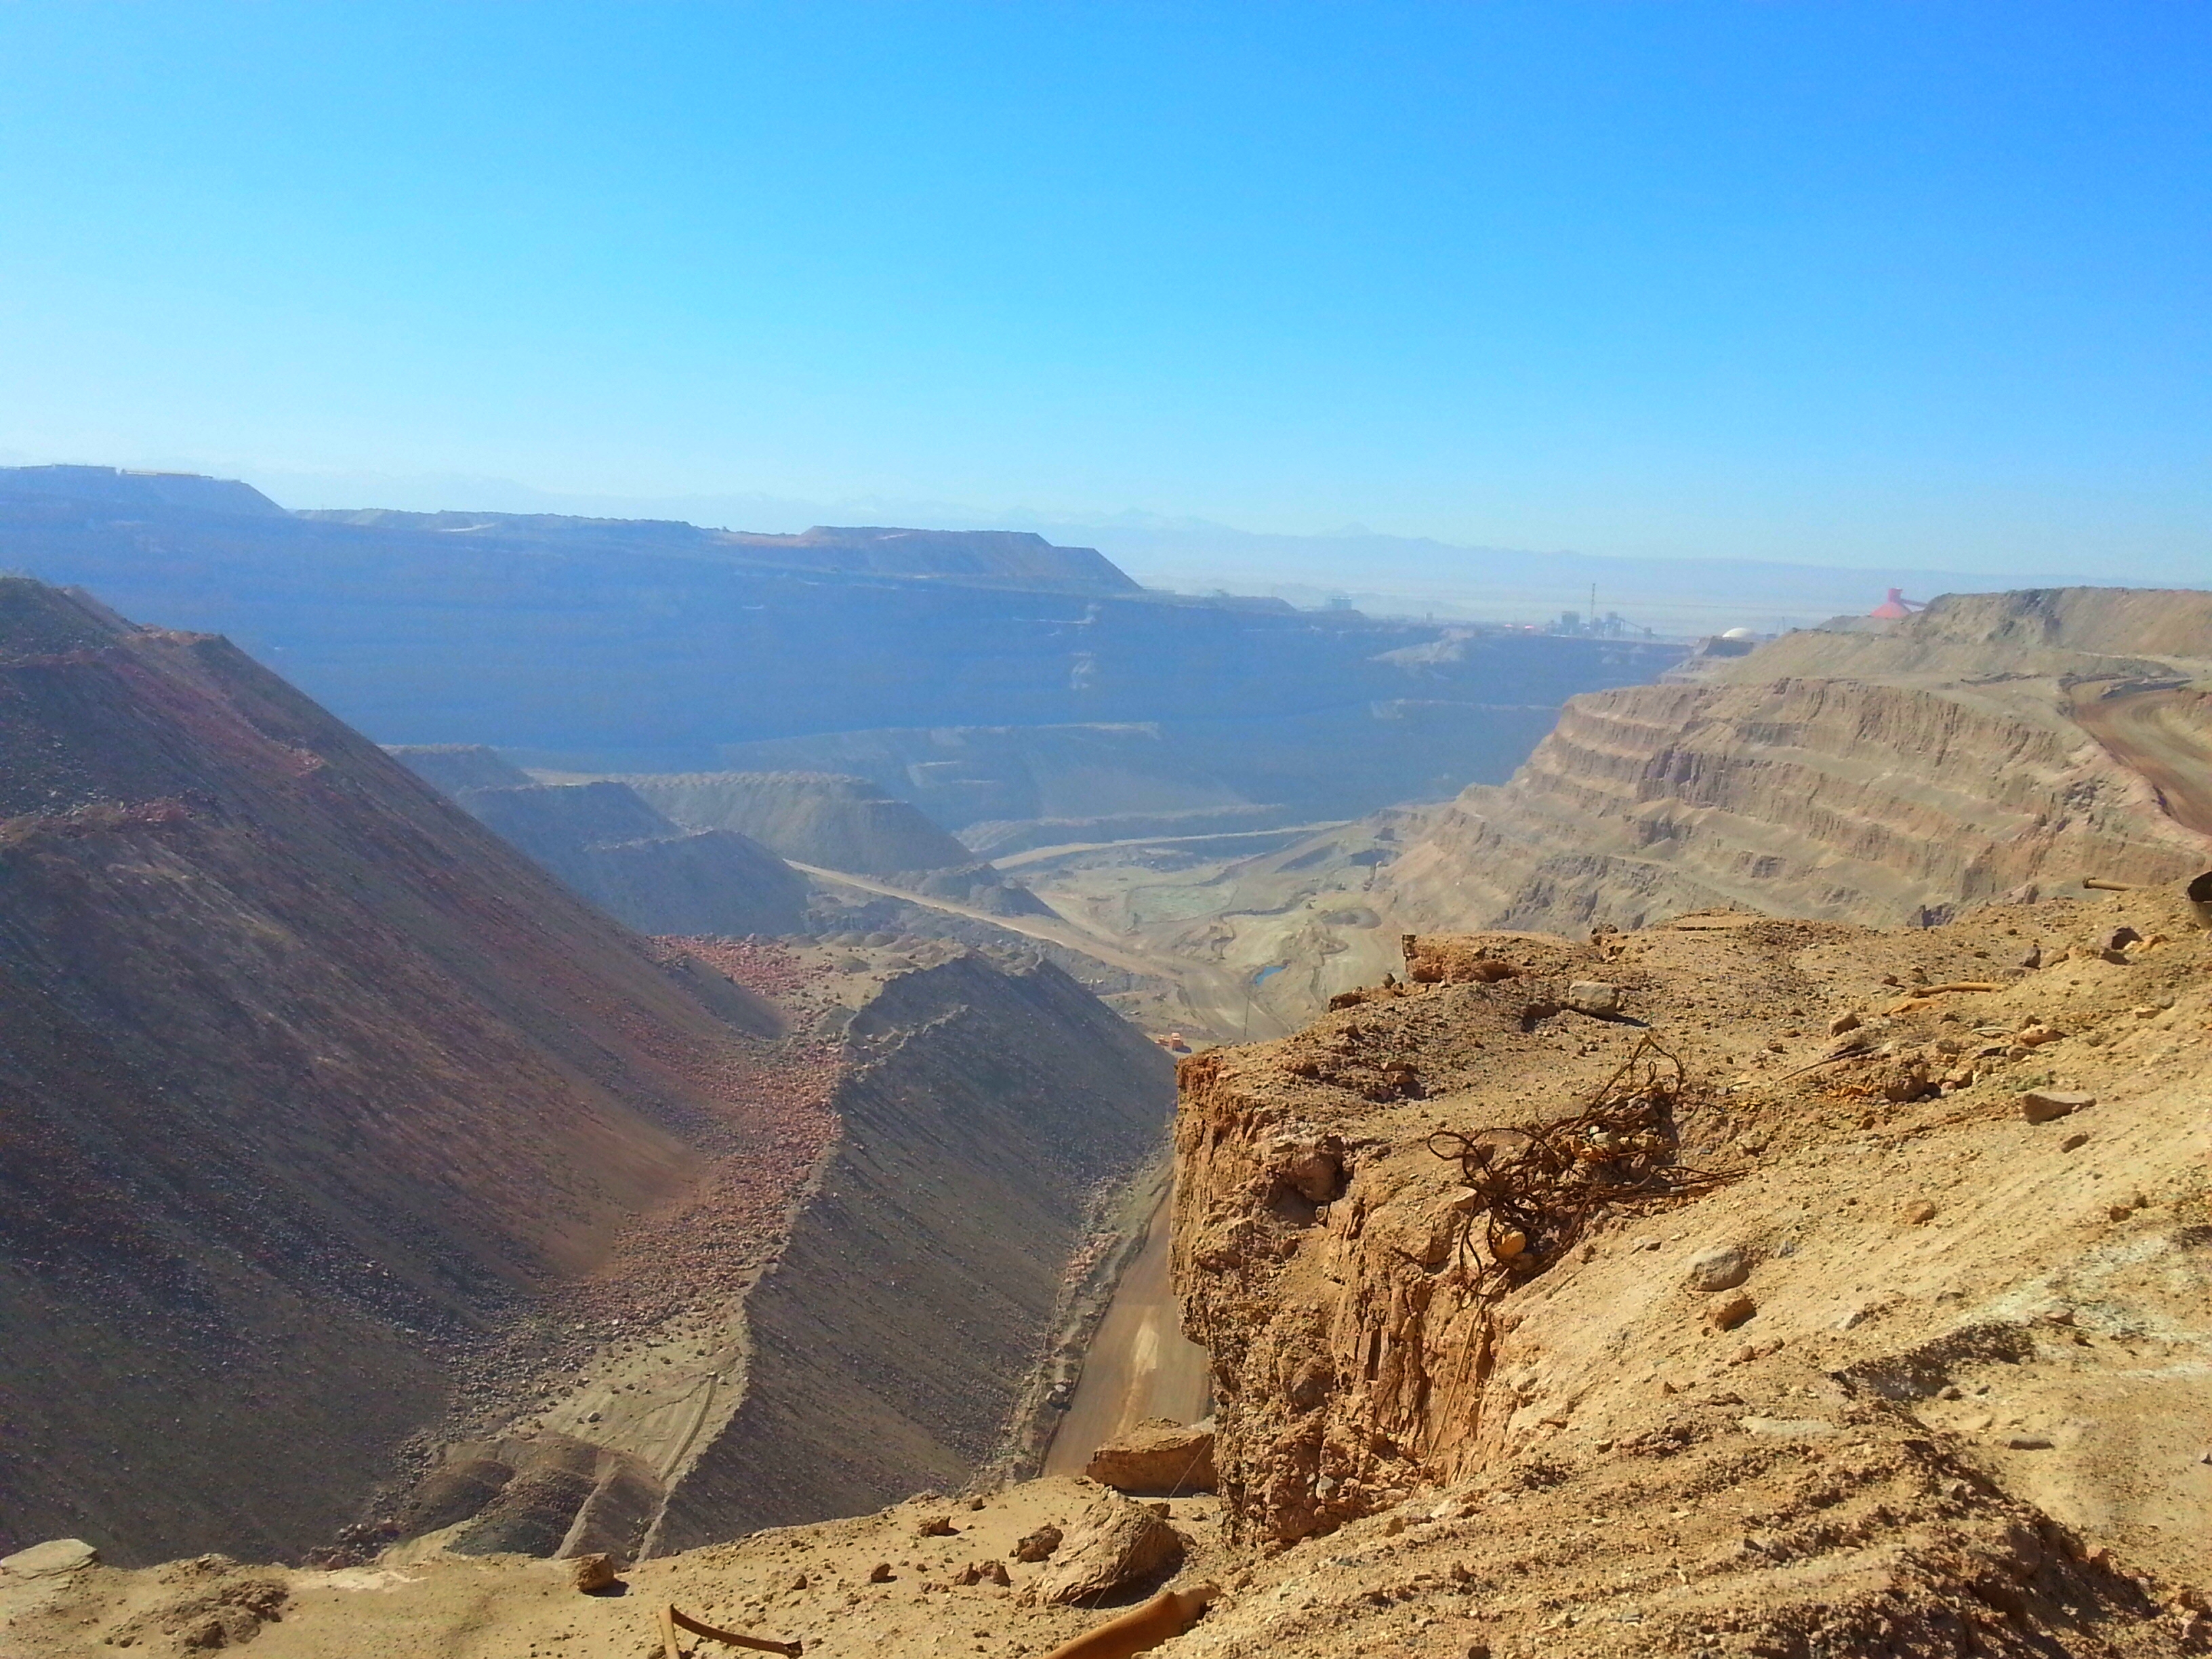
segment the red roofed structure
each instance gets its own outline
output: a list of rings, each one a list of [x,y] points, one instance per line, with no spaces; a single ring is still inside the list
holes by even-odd
[[[1905,599],[1901,588],[1893,587],[1887,589],[1885,600],[1869,613],[1872,617],[1882,619],[1901,619],[1924,607],[1923,604]]]

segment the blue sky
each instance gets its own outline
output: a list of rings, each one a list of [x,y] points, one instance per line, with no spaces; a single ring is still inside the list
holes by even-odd
[[[2212,9],[2197,4],[722,5],[13,5],[0,8],[0,455],[207,467],[258,478],[283,499],[362,493],[363,476],[494,478],[582,496],[934,501],[1057,521],[1130,510],[1297,533],[1345,526],[1547,550],[2202,578],[2212,561]]]

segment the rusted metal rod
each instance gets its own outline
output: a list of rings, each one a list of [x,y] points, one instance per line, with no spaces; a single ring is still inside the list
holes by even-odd
[[[799,1659],[803,1648],[800,1641],[783,1642],[721,1630],[686,1615],[672,1604],[663,1604],[659,1614],[665,1659],[682,1659],[676,1632],[680,1629],[736,1647],[785,1656],[789,1659]]]

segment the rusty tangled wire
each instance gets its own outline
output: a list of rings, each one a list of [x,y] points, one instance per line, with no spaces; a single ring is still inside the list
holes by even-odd
[[[1644,1208],[1692,1197],[1733,1178],[1732,1175],[1691,1170],[1677,1164],[1674,1111],[1688,1091],[1687,1073],[1678,1058],[1647,1034],[1579,1115],[1555,1121],[1489,1127],[1468,1133],[1443,1129],[1428,1137],[1429,1150],[1439,1158],[1458,1160],[1470,1194],[1454,1244],[1470,1293],[1486,1300],[1547,1269],[1573,1247],[1601,1206]],[[1473,1256],[1470,1237],[1476,1217],[1486,1217],[1487,1261]]]

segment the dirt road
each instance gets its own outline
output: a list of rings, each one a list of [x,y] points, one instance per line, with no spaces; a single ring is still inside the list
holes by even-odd
[[[1206,1415],[1209,1403],[1206,1351],[1184,1339],[1180,1330],[1180,1307],[1170,1284],[1171,1188],[1153,1214],[1144,1251],[1123,1275],[1089,1352],[1079,1382],[1045,1460],[1046,1474],[1081,1474],[1098,1445],[1148,1416],[1193,1422]]]
[[[1280,1023],[1252,1006],[1245,981],[1232,971],[1182,956],[1152,952],[1107,933],[1059,916],[1004,915],[915,892],[872,878],[793,862],[791,866],[812,878],[982,922],[1007,932],[1058,945],[1122,969],[1168,981],[1177,988],[1191,1016],[1185,1024],[1194,1031],[1233,1037],[1249,1026],[1251,1037],[1258,1041],[1286,1034]]]
[[[2188,689],[2148,691],[2102,698],[2079,697],[2072,708],[2073,718],[2122,763],[2154,786],[2169,815],[2184,826],[2212,836],[2212,695]]]

